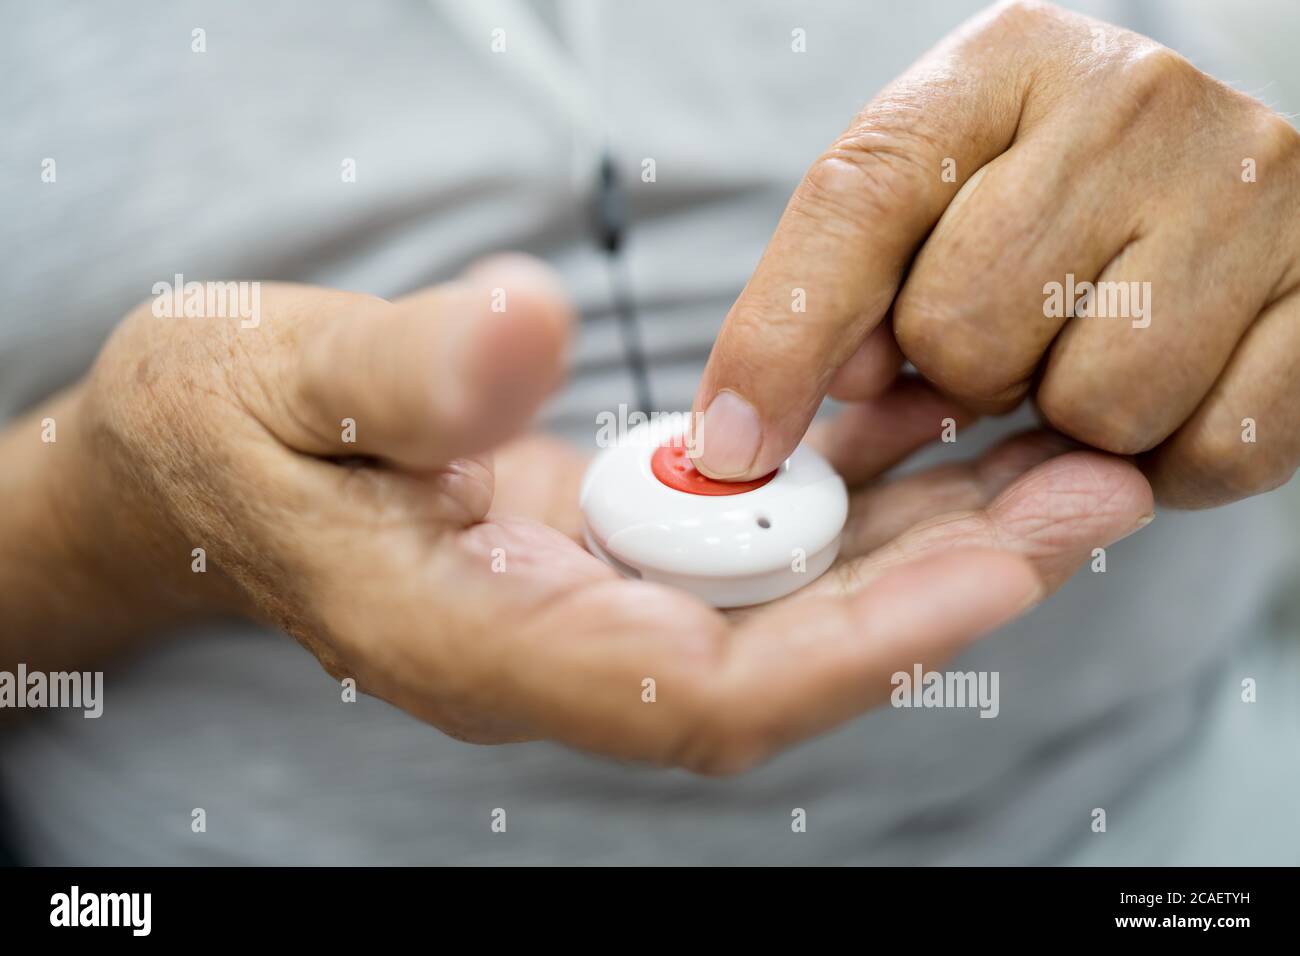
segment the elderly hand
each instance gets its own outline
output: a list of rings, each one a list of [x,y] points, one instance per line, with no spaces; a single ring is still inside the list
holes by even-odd
[[[795,447],[825,394],[851,401],[874,399],[895,378],[901,354],[942,391],[978,412],[1006,412],[1030,394],[1053,427],[1102,451],[1137,456],[1160,501],[1180,507],[1208,507],[1271,489],[1287,481],[1300,461],[1300,135],[1281,117],[1193,68],[1185,59],[1145,38],[1045,4],[1013,3],[992,9],[959,29],[873,100],[813,164],[796,190],[755,273],[727,318],[696,399],[705,438],[699,468],[714,477],[740,479],[767,473]]]
[[[870,441],[845,444],[829,431],[816,438],[855,490],[838,565],[805,589],[770,605],[725,615],[672,588],[622,578],[578,543],[580,454],[540,435],[512,438],[560,376],[570,313],[555,281],[536,264],[517,258],[484,265],[460,280],[394,301],[307,287],[265,285],[256,322],[221,317],[161,318],[146,304],[121,323],[86,381],[0,435],[0,491],[13,506],[0,513],[0,617],[6,621],[3,656],[50,668],[110,652],[109,637],[209,613],[242,613],[279,625],[300,640],[330,672],[461,738],[483,742],[546,738],[601,754],[711,772],[739,770],[887,700],[893,673],[932,666],[1043,598],[1098,548],[1138,528],[1151,510],[1150,488],[1131,464],[1111,456],[1070,450],[1049,435],[1022,435],[978,460],[882,484],[868,480],[927,439],[930,416],[948,413],[946,402],[921,387],[857,427]],[[41,419],[58,420],[58,442],[41,444]]]

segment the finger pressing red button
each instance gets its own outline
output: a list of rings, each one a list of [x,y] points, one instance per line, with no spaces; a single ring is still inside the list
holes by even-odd
[[[736,495],[756,489],[768,483],[776,475],[775,471],[756,479],[738,482],[719,481],[708,477],[698,471],[682,446],[665,445],[656,449],[651,460],[652,472],[661,483],[675,490],[697,495],[714,496]]]

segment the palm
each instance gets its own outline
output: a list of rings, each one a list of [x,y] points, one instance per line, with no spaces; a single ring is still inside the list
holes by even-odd
[[[599,752],[707,768],[743,766],[790,742],[845,719],[888,692],[887,673],[921,659],[950,652],[974,632],[1001,620],[999,585],[1015,590],[1013,560],[1030,563],[1045,588],[1057,586],[1095,546],[1121,536],[1150,505],[1150,492],[1138,471],[1123,460],[1084,451],[1064,454],[1058,440],[1035,432],[1004,444],[976,461],[853,488],[840,557],[832,571],[799,592],[767,605],[723,615],[681,591],[622,577],[582,549],[577,491],[586,458],[559,442],[537,436],[516,442],[497,453],[494,505],[487,521],[461,532],[457,547],[475,564],[498,548],[510,565],[487,586],[496,636],[507,644],[513,679],[528,686],[527,705],[501,737],[547,735]],[[872,615],[896,600],[906,604],[885,614],[908,614],[915,622],[892,647],[883,632],[873,645]],[[646,680],[674,705],[645,707]],[[890,588],[873,589],[874,580],[898,568]],[[943,626],[922,627],[926,615],[945,614]],[[947,592],[954,606],[936,611],[934,606]]]

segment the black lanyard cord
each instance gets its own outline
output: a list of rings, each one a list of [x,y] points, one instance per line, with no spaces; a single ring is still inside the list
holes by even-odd
[[[632,375],[638,409],[649,416],[653,408],[648,369],[628,267],[623,253],[627,227],[625,198],[613,157],[606,152],[601,158],[593,219],[596,240],[606,257],[613,307],[619,327],[625,359]]]

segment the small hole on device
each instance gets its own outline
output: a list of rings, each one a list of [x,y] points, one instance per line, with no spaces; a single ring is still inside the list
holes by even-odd
[[[757,526],[763,529],[767,529],[771,527],[771,521],[765,516],[759,516],[756,520]]]

